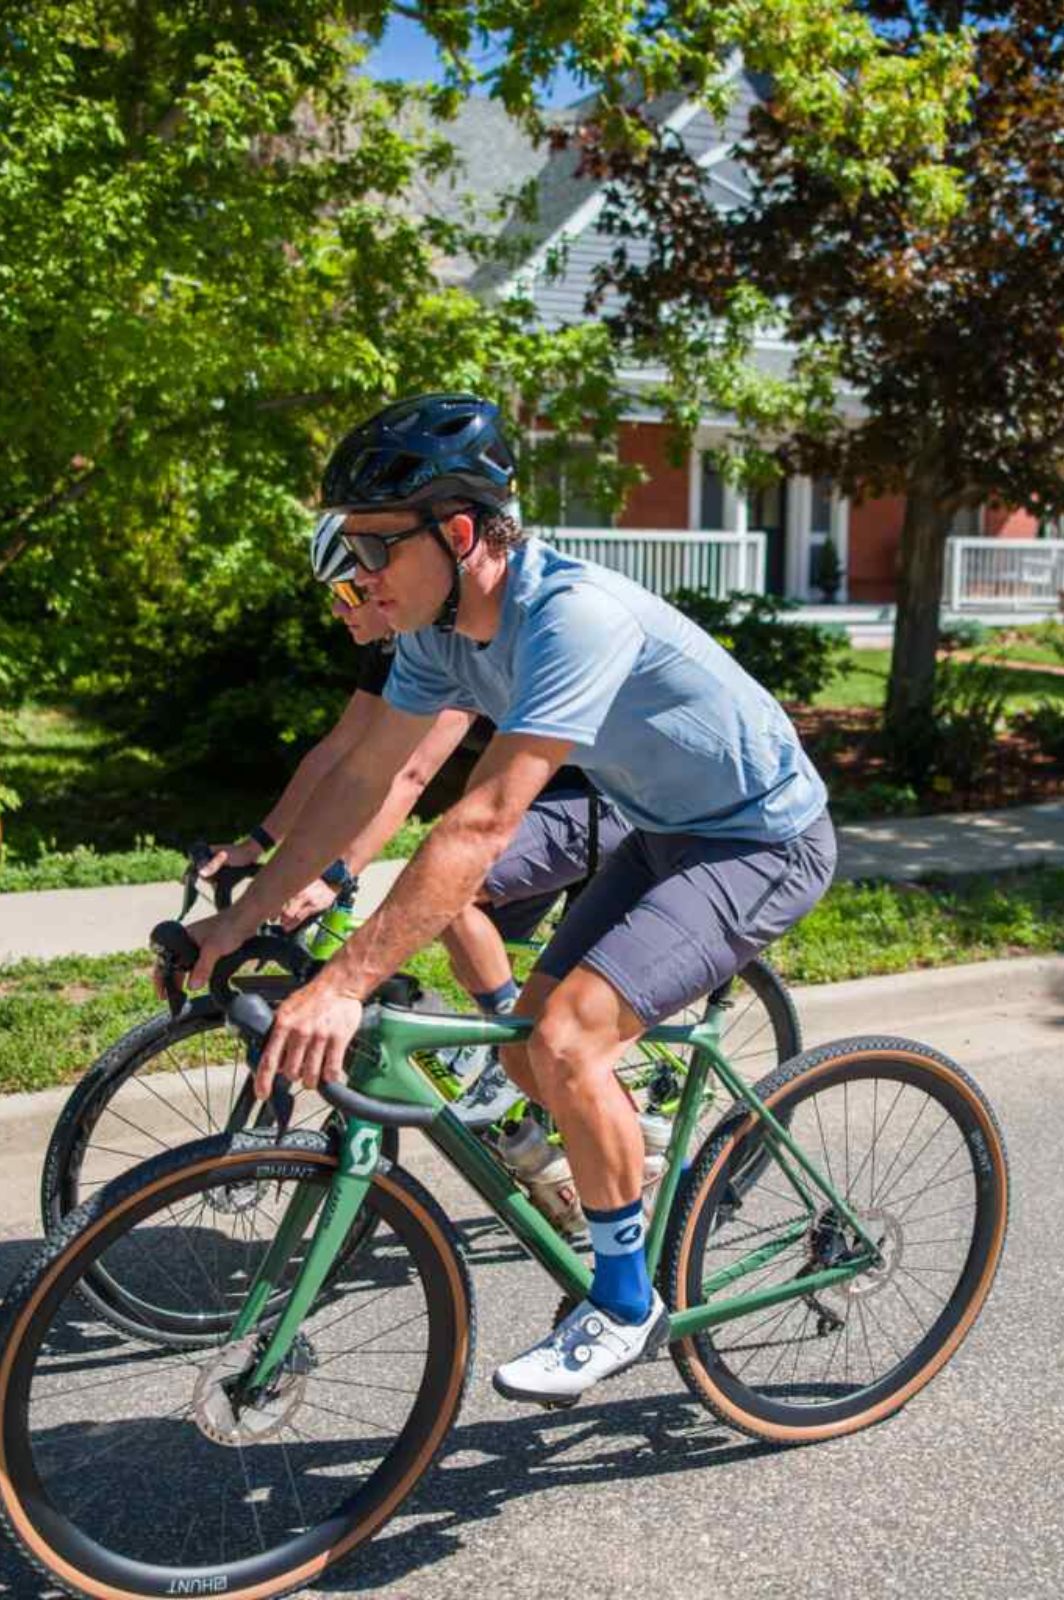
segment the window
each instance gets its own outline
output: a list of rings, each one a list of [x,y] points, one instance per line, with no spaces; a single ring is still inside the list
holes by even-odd
[[[830,477],[819,477],[811,480],[810,528],[806,582],[807,590],[813,594],[819,590],[821,551],[832,533],[833,483]]]
[[[748,497],[749,505],[748,521],[751,530],[771,532],[782,532],[785,524],[786,512],[786,481],[778,480],[772,484],[752,491]]]
[[[832,502],[833,484],[830,478],[823,477],[812,480],[811,513],[811,533],[826,535],[832,531]]]
[[[724,510],[724,483],[720,474],[714,467],[710,458],[704,454],[701,459],[701,479],[699,527],[704,530],[721,531],[725,529]]]
[[[596,446],[589,440],[577,440],[570,443],[564,458],[543,451],[551,436],[543,435],[538,442],[539,446],[533,472],[536,519],[549,526],[574,529],[608,527],[612,525],[612,515],[595,501],[589,481],[594,469]]]

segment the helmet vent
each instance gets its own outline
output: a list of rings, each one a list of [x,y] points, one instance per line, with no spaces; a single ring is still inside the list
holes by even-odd
[[[433,431],[435,436],[440,438],[449,437],[465,431],[472,419],[469,414],[465,413],[452,417],[443,419]]]

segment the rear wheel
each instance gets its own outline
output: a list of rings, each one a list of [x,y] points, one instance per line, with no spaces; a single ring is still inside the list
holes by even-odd
[[[377,1226],[363,1252],[347,1259],[309,1312],[279,1380],[255,1406],[236,1413],[235,1432],[226,1435],[228,1384],[254,1357],[254,1343],[191,1351],[158,1350],[87,1317],[78,1289],[98,1270],[143,1288],[155,1303],[183,1303],[231,1320],[292,1196],[305,1184],[327,1192],[337,1159],[322,1136],[303,1132],[276,1146],[211,1140],[162,1157],[100,1194],[67,1220],[20,1277],[0,1314],[0,1515],[30,1561],[71,1592],[95,1597],[225,1593],[230,1597],[271,1596],[314,1583],[326,1567],[372,1536],[393,1515],[431,1464],[457,1414],[473,1356],[474,1318],[471,1288],[452,1228],[432,1198],[401,1168],[376,1174],[366,1200]],[[235,1186],[258,1195],[242,1240],[219,1232],[207,1196]],[[302,1246],[287,1268],[286,1287],[300,1264]]]
[[[852,1432],[890,1415],[927,1384],[959,1347],[987,1297],[1001,1256],[1007,1224],[1008,1178],[1004,1144],[992,1111],[977,1087],[955,1063],[924,1046],[897,1039],[861,1038],[832,1044],[789,1063],[757,1087],[759,1094],[809,1158],[847,1201],[881,1251],[881,1266],[804,1296],[762,1305],[675,1344],[672,1354],[688,1387],[717,1416],[745,1432],[779,1443],[806,1443]],[[858,1240],[818,1190],[803,1180],[808,1206],[764,1147],[759,1119],[736,1109],[706,1141],[679,1196],[666,1242],[661,1280],[674,1310],[770,1290],[837,1264]],[[711,1292],[703,1288],[714,1275],[775,1242],[783,1246],[751,1272]]]
[[[53,1131],[43,1167],[41,1205],[45,1231],[50,1231],[72,1210],[139,1163],[194,1140],[248,1127],[269,1137],[275,1125],[273,1107],[252,1102],[245,1044],[224,1025],[224,1017],[211,999],[196,998],[178,1020],[162,1012],[134,1029],[103,1054],[75,1087]],[[187,1317],[180,1308],[149,1305],[101,1263],[82,1281],[82,1292],[96,1310],[130,1331],[158,1340],[215,1340],[226,1328],[210,1316]],[[238,1235],[247,1198],[228,1185],[217,1189],[211,1202],[218,1227]],[[321,1127],[331,1116],[329,1107],[315,1094],[296,1095],[290,1128]],[[294,987],[292,980],[267,978],[248,982],[275,1003]],[[361,1213],[348,1248],[357,1249],[374,1221],[370,1212]],[[383,1129],[382,1152],[391,1162],[398,1157],[398,1131]]]

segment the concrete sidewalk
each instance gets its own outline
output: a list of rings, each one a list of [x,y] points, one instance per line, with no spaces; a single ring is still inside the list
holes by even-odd
[[[838,827],[840,853],[837,879],[912,880],[929,873],[963,873],[1064,862],[1064,801],[978,813],[876,820]],[[0,895],[0,962],[26,957],[46,959],[65,954],[102,954],[142,948],[153,925],[178,913],[181,889],[176,883],[49,891]],[[364,872],[356,909],[364,916],[378,905],[403,866],[401,861],[375,863]]]

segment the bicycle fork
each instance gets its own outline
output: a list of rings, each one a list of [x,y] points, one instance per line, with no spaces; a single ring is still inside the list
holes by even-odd
[[[234,1400],[246,1402],[267,1387],[282,1367],[292,1347],[301,1324],[326,1279],[355,1220],[371,1184],[380,1153],[382,1129],[379,1124],[354,1118],[347,1122],[342,1137],[339,1168],[324,1194],[319,1184],[299,1183],[231,1331],[229,1342],[234,1342],[252,1333],[317,1210],[321,1208],[311,1243],[278,1321],[251,1370],[240,1378]]]

